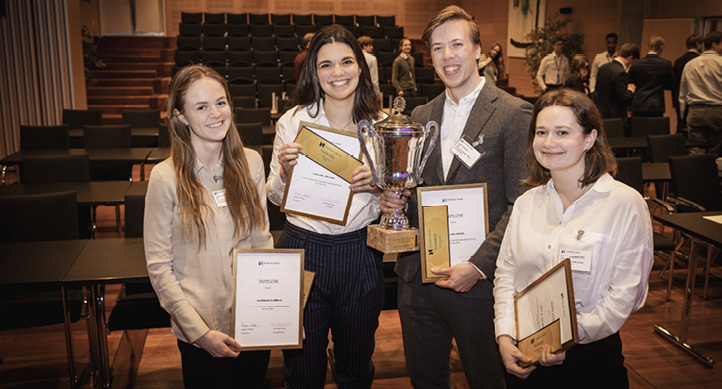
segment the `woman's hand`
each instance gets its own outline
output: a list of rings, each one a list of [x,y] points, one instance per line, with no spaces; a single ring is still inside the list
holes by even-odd
[[[278,153],[278,160],[281,166],[280,173],[281,178],[285,183],[287,176],[288,172],[292,166],[296,165],[298,162],[297,160],[302,146],[296,143],[289,143],[280,147]]]
[[[375,184],[371,186],[372,176],[371,169],[367,166],[363,165],[355,169],[352,174],[352,178],[350,188],[353,192],[357,193],[366,192],[372,193],[377,196],[382,192]]]
[[[507,372],[521,379],[525,379],[535,370],[536,366],[531,366],[524,368],[518,365],[518,362],[528,363],[531,362],[531,358],[523,354],[513,343],[512,338],[508,335],[502,335],[498,337],[499,352],[500,350],[501,357]]]
[[[401,195],[397,195],[394,191],[384,190],[381,195],[380,202],[380,210],[384,213],[391,214],[404,208],[408,200],[408,198],[412,193],[407,189],[402,192]]]
[[[215,357],[235,357],[239,355],[239,351],[235,351],[230,348],[231,347],[236,350],[241,350],[241,345],[236,340],[221,332],[216,330],[210,330],[195,342],[200,347],[208,352]]]
[[[542,350],[539,356],[539,363],[543,366],[547,366],[560,365],[564,362],[565,358],[565,351],[557,353],[556,354],[552,353],[552,348],[548,345],[544,345]]]

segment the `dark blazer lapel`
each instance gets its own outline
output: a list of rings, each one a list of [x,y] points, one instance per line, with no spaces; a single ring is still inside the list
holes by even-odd
[[[496,108],[494,104],[498,98],[498,90],[493,85],[485,84],[478,96],[466,122],[462,135],[462,139],[464,138],[471,143],[474,142],[485,127],[492,114]],[[454,155],[447,177],[447,182],[452,180],[455,173],[461,164],[460,160]]]

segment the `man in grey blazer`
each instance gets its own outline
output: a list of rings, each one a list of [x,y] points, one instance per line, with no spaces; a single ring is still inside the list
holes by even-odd
[[[491,388],[504,387],[503,368],[495,340],[493,322],[493,279],[498,252],[515,199],[527,189],[521,182],[527,175],[525,160],[527,136],[532,106],[483,81],[475,67],[481,51],[478,28],[470,15],[457,6],[448,6],[432,19],[422,35],[429,46],[434,66],[446,86],[446,91],[425,105],[414,109],[412,119],[423,124],[434,119],[440,126],[440,136],[423,173],[425,186],[479,183],[487,183],[489,234],[469,262],[433,271],[450,277],[432,284],[421,284],[419,252],[407,253],[399,256],[395,271],[400,278],[398,303],[408,372],[413,386],[420,388],[447,388],[450,378],[450,352],[455,338],[469,385],[473,388]],[[407,214],[413,226],[418,227],[416,194],[406,190],[400,198],[391,192],[384,192],[381,201],[381,211],[388,212],[404,207],[408,198]],[[461,141],[466,141],[482,155],[464,165],[451,149]],[[485,221],[479,220],[479,228],[483,228]]]

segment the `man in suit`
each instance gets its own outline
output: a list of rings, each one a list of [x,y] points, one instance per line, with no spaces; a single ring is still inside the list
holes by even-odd
[[[630,43],[625,43],[622,47],[614,61],[602,66],[599,70],[596,83],[596,91],[593,96],[594,101],[603,118],[627,118],[627,112],[632,100],[633,95],[636,88],[630,81],[627,71],[635,59],[639,58],[639,50],[637,46]]]
[[[703,37],[698,34],[691,34],[686,40],[686,46],[688,51],[676,60],[673,65],[675,80],[675,88],[673,92],[673,105],[677,113],[677,126],[678,132],[686,128],[686,112],[680,112],[678,99],[679,95],[679,88],[683,70],[686,64],[691,60],[699,56],[702,52],[704,48]]]
[[[478,74],[477,63],[481,50],[478,27],[469,14],[457,6],[449,6],[441,11],[430,21],[422,36],[430,50],[434,67],[447,88],[445,92],[412,112],[412,120],[424,124],[434,119],[440,126],[440,136],[423,172],[423,185],[428,186],[480,183],[487,183],[488,220],[489,234],[470,260],[452,267],[432,269],[435,274],[449,276],[433,284],[421,282],[419,251],[399,255],[396,266],[399,282],[398,302],[407,368],[413,386],[421,388],[447,388],[450,381],[450,351],[455,337],[469,386],[473,388],[491,388],[504,387],[503,368],[495,339],[493,321],[493,280],[499,248],[515,199],[527,189],[521,182],[527,173],[525,162],[527,135],[532,106],[484,81]],[[418,227],[416,196],[407,190],[400,197],[389,191],[384,192],[380,203],[383,212],[392,212],[408,204],[407,214],[413,227]],[[453,148],[464,141],[481,155],[462,163]],[[484,221],[479,220],[479,228],[484,228]]]
[[[630,82],[636,86],[631,105],[632,115],[642,117],[662,117],[665,111],[664,90],[672,90],[674,87],[674,78],[672,66],[670,61],[660,57],[664,49],[664,40],[661,36],[653,35],[648,42],[649,51],[645,57],[637,61],[630,67],[629,72]]]

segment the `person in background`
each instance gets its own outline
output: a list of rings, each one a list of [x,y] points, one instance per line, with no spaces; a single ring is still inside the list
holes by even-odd
[[[564,40],[558,37],[553,44],[553,52],[547,55],[542,59],[536,75],[536,80],[542,92],[550,91],[562,87],[567,77],[569,70],[569,59],[562,53],[564,44]]]
[[[371,172],[366,163],[353,172],[350,187],[353,193],[346,224],[340,225],[309,217],[289,215],[276,248],[305,248],[305,269],[316,273],[304,313],[305,338],[302,350],[285,350],[283,373],[287,388],[323,388],[326,380],[329,329],[333,337],[335,361],[335,377],[339,387],[370,388],[374,374],[374,368],[371,359],[375,345],[374,336],[383,302],[384,281],[381,255],[367,246],[367,228],[379,215],[379,189],[371,184]],[[301,146],[293,142],[303,121],[333,128],[356,137],[357,123],[362,120],[376,121],[382,118],[381,108],[375,94],[367,66],[361,48],[350,31],[339,25],[333,24],[317,31],[308,49],[308,57],[294,97],[295,107],[287,111],[277,123],[269,176],[266,185],[269,200],[276,205],[281,205],[290,169],[298,163]]]
[[[415,63],[415,59],[410,54],[412,50],[412,45],[410,39],[404,38],[399,43],[399,55],[394,61],[392,65],[392,75],[391,80],[393,85],[396,90],[398,96],[409,97],[416,97]]]
[[[229,336],[234,290],[232,250],[236,248],[273,248],[266,207],[265,174],[262,159],[256,151],[244,148],[234,124],[232,107],[225,79],[209,67],[194,65],[181,69],[171,82],[167,107],[171,140],[171,157],[153,168],[148,185],[144,218],[144,244],[148,273],[161,305],[171,316],[172,333],[178,338],[184,385],[189,388],[223,387],[262,388],[270,355],[270,351],[238,351],[242,345]]]
[[[603,52],[596,55],[592,63],[590,74],[589,88],[592,95],[595,92],[596,88],[596,81],[599,69],[602,66],[613,61],[616,56],[616,51],[618,40],[617,34],[612,32],[606,35],[605,42],[606,40],[606,50]]]
[[[674,90],[674,78],[672,65],[670,61],[660,57],[664,49],[665,40],[660,36],[654,34],[648,41],[649,51],[645,57],[635,61],[629,70],[630,82],[636,86],[636,90],[633,97],[631,105],[632,115],[640,117],[662,117],[665,111],[664,90]]]
[[[428,103],[413,110],[411,119],[424,125],[434,119],[439,125],[438,141],[423,172],[423,186],[454,185],[484,183],[488,185],[488,235],[468,261],[451,266],[431,269],[435,274],[449,276],[434,283],[422,283],[420,255],[418,251],[399,254],[395,270],[399,277],[398,308],[401,322],[406,365],[412,385],[417,388],[448,388],[450,380],[450,354],[454,338],[470,388],[504,388],[504,375],[494,336],[492,283],[498,250],[514,200],[527,189],[521,182],[526,176],[524,157],[525,144],[524,137],[529,124],[531,105],[490,84],[478,72],[478,59],[481,53],[479,29],[472,16],[458,6],[448,6],[430,20],[422,35],[430,50],[434,68],[446,87],[445,91]],[[412,226],[419,227],[416,196],[408,189],[400,197],[390,191],[384,191],[380,204],[384,213],[401,209],[408,203],[407,215]],[[454,155],[453,148],[465,139],[480,155],[471,167]]]
[[[576,90],[588,96],[590,94],[588,86],[589,74],[587,57],[582,54],[576,54],[570,63],[570,72],[568,77],[565,81],[564,86],[571,89]]]
[[[679,89],[682,73],[685,66],[689,61],[699,56],[704,51],[704,40],[702,36],[698,34],[691,34],[686,40],[687,52],[677,59],[673,64],[675,79],[675,88],[673,92],[673,105],[677,114],[677,128],[679,132],[686,129],[686,112],[680,112],[679,107]],[[686,130],[684,134],[687,135]]]
[[[639,58],[639,49],[636,45],[629,43],[625,43],[621,48],[617,57],[611,62],[601,67],[597,76],[597,81],[596,90],[593,96],[594,101],[603,119],[610,118],[622,118],[626,123],[628,116],[628,111],[636,87],[630,81],[627,71],[634,61]]]
[[[373,50],[373,39],[367,36],[362,36],[358,38],[358,42],[361,47],[363,51],[364,57],[366,61],[369,68],[370,75],[372,83],[374,87],[374,91],[380,102],[382,98],[379,85],[378,69],[378,65],[377,58],[372,54]]]
[[[494,292],[495,330],[501,356],[508,373],[507,387],[543,388],[548,387],[573,388],[586,381],[590,386],[604,388],[629,388],[619,331],[631,314],[643,306],[647,297],[648,279],[653,263],[652,225],[646,202],[638,192],[613,178],[616,173],[616,160],[607,142],[600,116],[592,101],[581,93],[566,88],[542,95],[535,105],[528,133],[526,158],[530,176],[524,182],[533,187],[517,199],[500,249],[496,267]],[[522,368],[518,362],[531,362],[530,356],[522,354],[513,341],[517,338],[513,297],[565,258],[562,254],[565,250],[575,250],[581,257],[571,264],[579,343],[565,352],[552,353],[550,345],[544,345],[539,356],[540,366]]]
[[[687,126],[689,139],[705,145],[708,149],[707,153],[719,156],[722,151],[722,32],[715,31],[707,34],[704,39],[705,51],[698,57],[691,60],[685,65],[682,75],[679,92],[679,107],[681,112],[687,111]],[[694,154],[703,153],[701,149],[695,148],[689,151]]]
[[[500,44],[496,43],[491,48],[487,54],[481,54],[479,61],[479,68],[480,74],[484,76],[489,83],[495,86],[498,80],[506,78],[505,67],[503,57],[502,48]]]
[[[301,79],[301,73],[307,56],[308,50],[309,45],[315,33],[308,33],[304,35],[302,43],[303,49],[294,59],[294,66],[295,76],[297,81],[295,82],[299,83]]]

